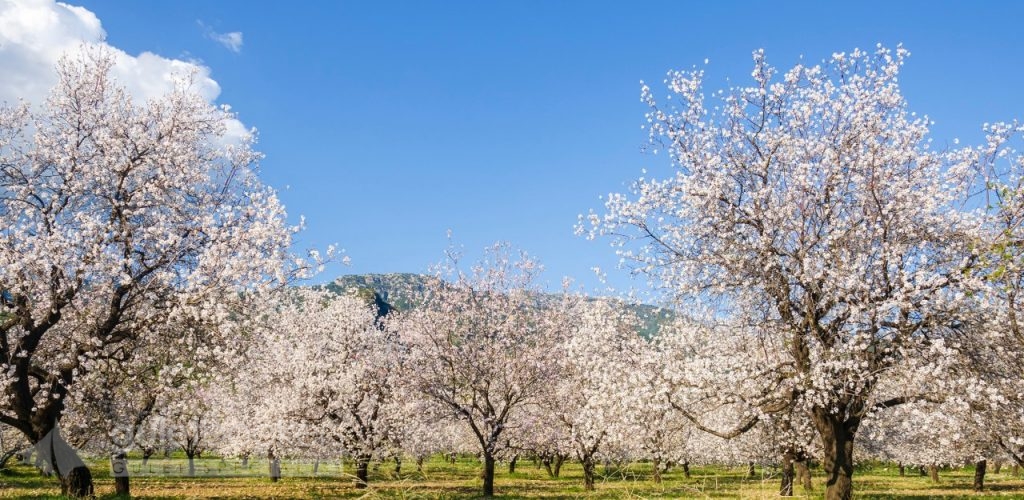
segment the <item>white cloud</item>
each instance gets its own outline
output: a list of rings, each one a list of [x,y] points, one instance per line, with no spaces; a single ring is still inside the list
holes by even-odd
[[[197,20],[197,24],[202,28],[206,37],[217,42],[229,50],[236,53],[240,53],[244,42],[243,37],[243,33],[238,31],[223,33],[218,33],[211,27],[206,24],[201,20]]]
[[[212,38],[219,43],[228,49],[236,53],[240,53],[243,43],[243,36],[242,32],[231,32],[222,34],[212,33]]]
[[[220,85],[210,77],[210,69],[196,62],[167,58],[147,51],[134,56],[106,43],[106,34],[95,14],[84,8],[50,0],[0,0],[0,66],[3,70],[3,76],[0,80],[0,101],[12,104],[21,99],[31,103],[41,103],[56,82],[55,64],[63,54],[80,51],[89,46],[102,47],[115,56],[116,62],[111,74],[139,101],[165,94],[172,89],[176,79],[192,73],[196,90],[211,103],[220,95]],[[247,129],[239,122],[228,125],[233,134],[244,134]],[[239,32],[239,48],[242,42]]]

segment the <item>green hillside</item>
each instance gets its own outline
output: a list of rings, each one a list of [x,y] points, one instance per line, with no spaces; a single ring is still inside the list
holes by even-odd
[[[427,275],[408,273],[393,273],[389,274],[376,274],[344,275],[327,284],[320,286],[335,293],[361,293],[374,292],[389,305],[398,310],[407,310],[422,304],[424,292],[428,283],[438,278]],[[629,303],[615,298],[590,298],[587,300],[598,300],[609,301],[633,311],[642,320],[641,335],[649,338],[658,333],[659,326],[673,317],[670,310],[646,304]],[[541,306],[554,300],[557,296],[553,294],[539,294],[537,303]]]

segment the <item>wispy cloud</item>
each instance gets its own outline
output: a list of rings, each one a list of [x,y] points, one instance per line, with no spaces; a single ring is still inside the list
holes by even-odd
[[[211,27],[207,25],[202,21],[198,19],[197,24],[203,29],[205,37],[217,42],[229,50],[236,53],[240,53],[244,42],[243,33],[239,31],[220,33],[216,31]]]

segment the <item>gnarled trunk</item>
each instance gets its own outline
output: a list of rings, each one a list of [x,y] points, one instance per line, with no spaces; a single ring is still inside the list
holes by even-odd
[[[788,497],[793,496],[793,486],[795,475],[795,470],[794,466],[795,458],[795,453],[791,450],[787,450],[782,454],[781,475],[781,481],[779,493],[781,497]]]
[[[592,456],[587,456],[582,461],[584,473],[584,483],[585,491],[595,491],[595,480],[594,482],[595,475],[596,463]]]
[[[852,500],[853,457],[854,441],[856,431],[859,421],[855,420],[851,421],[843,419],[839,416],[822,409],[816,409],[812,416],[823,445],[823,458],[822,463],[826,476],[826,489],[825,496],[826,500]]]
[[[979,461],[975,464],[975,470],[973,487],[974,491],[979,492],[984,491],[984,478],[986,473],[987,465],[987,461],[983,459]]]
[[[514,455],[509,462],[508,470],[509,474],[514,474],[515,472],[516,467],[518,458],[518,455]]]

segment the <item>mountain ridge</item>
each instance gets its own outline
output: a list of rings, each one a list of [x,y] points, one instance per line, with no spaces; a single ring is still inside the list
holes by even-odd
[[[340,294],[357,293],[362,290],[371,290],[385,302],[396,310],[407,310],[423,304],[422,295],[430,281],[440,279],[434,276],[412,273],[368,273],[366,274],[347,274],[339,276],[330,282],[317,286],[333,293]],[[640,334],[648,339],[658,334],[661,325],[673,318],[672,312],[667,309],[647,304],[633,303],[615,297],[588,297],[588,300],[607,301],[634,312],[641,320]],[[554,299],[558,294],[543,292],[537,292],[540,304]]]

